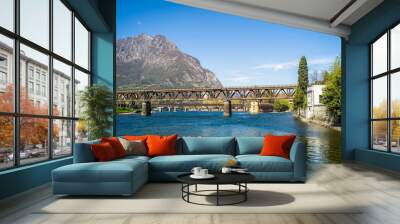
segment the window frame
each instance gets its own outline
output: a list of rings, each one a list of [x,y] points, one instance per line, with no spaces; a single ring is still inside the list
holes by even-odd
[[[72,111],[70,116],[59,116],[53,115],[53,59],[57,60],[67,65],[71,66],[71,83],[75,83],[75,68],[89,76],[89,81],[88,85],[91,86],[93,78],[91,69],[92,61],[91,53],[92,45],[91,41],[92,31],[75,10],[64,0],[58,0],[63,4],[71,11],[71,59],[66,58],[54,52],[53,39],[53,23],[54,19],[53,8],[53,0],[48,0],[49,4],[49,45],[48,49],[39,45],[20,35],[20,0],[13,0],[14,19],[14,30],[12,31],[0,26],[0,35],[13,39],[12,72],[14,83],[14,89],[13,112],[0,112],[0,116],[10,116],[13,120],[13,166],[10,167],[0,168],[0,172],[21,167],[45,162],[50,160],[63,158],[72,156],[74,151],[75,135],[75,124],[80,118],[75,116],[75,107],[70,108]],[[48,67],[48,84],[46,88],[48,100],[48,113],[45,115],[21,113],[20,108],[20,63],[20,45],[22,44],[48,56],[49,60]],[[43,118],[47,119],[48,125],[48,134],[47,138],[48,146],[48,157],[40,161],[31,163],[21,164],[20,157],[20,119],[25,117],[30,118]],[[72,128],[71,139],[71,154],[54,157],[53,152],[53,120],[64,120],[71,121]],[[75,17],[82,24],[89,34],[88,47],[89,66],[87,70],[75,63]],[[72,99],[72,106],[75,102],[75,89],[73,84],[70,91],[73,95]],[[36,70],[33,70],[34,80],[36,80]],[[30,74],[26,73],[27,80],[30,80]],[[39,83],[42,83],[40,78]]]
[[[392,125],[392,121],[400,121],[400,117],[392,117],[392,103],[391,94],[392,88],[391,84],[392,76],[400,72],[400,67],[395,68],[391,69],[391,50],[391,33],[392,29],[400,25],[400,20],[389,27],[383,32],[374,39],[368,44],[369,50],[369,134],[369,150],[384,152],[394,154],[400,154],[400,152],[396,152],[392,151]],[[373,118],[373,81],[382,77],[386,77],[387,95],[387,103],[386,107],[387,113],[385,118]],[[387,64],[387,68],[385,72],[379,74],[373,75],[373,44],[386,34],[387,36]],[[386,143],[386,149],[385,151],[374,148],[374,143],[373,122],[377,121],[386,121],[387,125],[386,136],[387,134]]]

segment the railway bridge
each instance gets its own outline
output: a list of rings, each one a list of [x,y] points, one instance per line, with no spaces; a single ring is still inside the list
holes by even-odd
[[[117,91],[117,103],[119,107],[126,108],[137,108],[141,107],[142,111],[142,115],[150,116],[151,108],[158,108],[171,107],[175,108],[178,107],[188,109],[186,108],[206,107],[223,108],[224,114],[226,116],[230,116],[232,111],[232,105],[246,111],[251,110],[258,111],[261,104],[271,104],[277,99],[285,99],[292,100],[295,93],[296,85],[280,85],[278,86],[249,86],[217,88],[203,88],[181,89],[159,89],[155,90],[151,89],[138,89]]]

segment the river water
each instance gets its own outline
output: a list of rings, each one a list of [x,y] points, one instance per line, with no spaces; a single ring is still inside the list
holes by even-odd
[[[340,132],[313,124],[303,122],[293,117],[292,113],[288,112],[282,113],[270,113],[250,114],[237,112],[228,118],[224,118],[221,112],[161,112],[159,113],[152,113],[150,117],[145,117],[135,114],[119,115],[117,118],[117,135],[132,135],[151,134],[168,135],[177,133],[180,136],[262,136],[268,133],[277,134],[295,134],[299,140],[305,143],[307,147],[307,158],[309,163],[336,163],[340,162],[341,155],[340,142]]]

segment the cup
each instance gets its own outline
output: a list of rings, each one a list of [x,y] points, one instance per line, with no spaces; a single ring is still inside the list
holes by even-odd
[[[207,176],[208,174],[208,169],[201,169],[200,172],[200,176]]]
[[[221,172],[225,174],[228,173],[229,173],[233,170],[231,168],[227,167],[222,167],[222,168]]]
[[[194,167],[195,168],[192,168],[191,172],[195,175],[197,175],[198,176],[202,174],[200,173],[202,169],[202,167]]]

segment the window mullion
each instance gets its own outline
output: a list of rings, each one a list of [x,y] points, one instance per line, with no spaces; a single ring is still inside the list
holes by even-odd
[[[48,145],[49,159],[53,158],[53,124],[52,120],[53,112],[53,59],[52,55],[49,55],[49,62],[48,81],[49,85],[48,86],[49,109],[48,112],[50,116],[50,118],[48,121]],[[53,52],[53,0],[49,0],[49,48],[50,52]]]
[[[71,67],[71,78],[72,80],[71,85],[72,97],[71,114],[72,112],[71,117],[75,118],[75,19],[74,21],[75,16],[75,12],[73,10],[72,12],[71,21],[72,25],[71,34],[72,35],[71,42],[72,42],[71,45],[72,46],[71,51],[71,59],[73,63],[74,66]],[[73,120],[72,122],[71,139],[71,145],[72,155],[74,154],[75,136],[75,131],[76,121]]]
[[[20,78],[19,80],[20,74],[20,46],[19,39],[15,38],[14,41],[14,61],[13,65],[14,77],[14,112],[18,115],[20,111],[20,107],[19,103],[20,99]],[[20,166],[20,155],[19,151],[20,147],[20,118],[15,116],[14,117],[14,127],[13,131],[14,145],[14,166]],[[19,16],[20,0],[14,0],[14,28],[15,32],[19,35],[19,31],[20,31],[19,27],[20,23]]]
[[[388,101],[387,106],[387,110],[388,110],[387,114],[388,118],[392,118],[391,107],[391,73],[389,72],[387,76],[387,90],[388,88],[387,97]],[[390,33],[390,29],[387,33],[387,71],[390,71],[390,59],[391,61],[390,54]],[[388,146],[387,151],[390,152],[391,152],[391,147],[392,143],[391,138],[391,125],[392,121],[389,119],[388,119],[387,126],[388,124],[387,131],[387,136]]]

